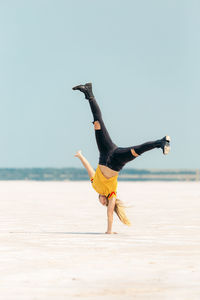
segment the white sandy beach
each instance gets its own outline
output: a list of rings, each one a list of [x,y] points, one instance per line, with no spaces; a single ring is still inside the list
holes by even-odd
[[[150,299],[155,300],[162,299],[200,300],[200,182],[119,182],[118,196],[133,206],[128,209],[128,213],[133,225],[129,228],[121,224],[115,217],[114,230],[119,233],[115,235],[105,235],[106,225],[106,209],[98,203],[96,193],[92,189],[89,182],[50,182],[0,181],[0,299],[5,300],[62,300],[66,299],[95,300],[102,299],[107,300]]]

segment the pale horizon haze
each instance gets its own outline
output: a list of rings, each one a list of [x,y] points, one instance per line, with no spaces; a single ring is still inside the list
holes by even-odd
[[[95,141],[92,116],[88,103],[80,92],[71,90],[73,86],[81,83],[92,82],[95,96],[102,110],[104,120],[114,142],[120,146],[133,146],[151,140],[161,138],[167,134],[171,136],[171,153],[165,157],[159,149],[146,153],[127,165],[128,168],[188,169],[200,167],[199,155],[200,151],[199,115],[200,109],[200,17],[200,2],[196,0],[137,1],[133,0],[86,1],[8,0],[1,0],[0,6],[0,168],[51,167],[81,167],[80,163],[73,155],[79,148],[95,168],[98,162],[98,152]]]

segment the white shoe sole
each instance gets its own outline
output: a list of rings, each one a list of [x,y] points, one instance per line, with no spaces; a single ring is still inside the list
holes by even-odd
[[[164,155],[167,155],[170,151],[170,145],[165,145],[164,148],[164,153],[163,151]],[[171,140],[170,136],[166,136],[166,140],[170,142]]]

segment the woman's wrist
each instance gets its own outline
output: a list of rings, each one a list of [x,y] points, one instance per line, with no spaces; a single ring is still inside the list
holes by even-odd
[[[82,162],[83,156],[82,154],[78,154],[77,156]]]
[[[112,232],[112,223],[111,222],[107,222],[109,223],[107,227],[107,232]]]

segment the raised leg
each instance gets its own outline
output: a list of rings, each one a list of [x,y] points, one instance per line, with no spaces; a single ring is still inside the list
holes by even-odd
[[[125,148],[119,147],[113,151],[113,153],[109,159],[108,166],[112,169],[116,171],[120,171],[125,165],[127,163],[133,160],[137,157],[145,152],[152,150],[156,148],[160,148],[163,150],[163,154],[168,154],[169,152],[170,147],[169,146],[170,142],[170,138],[169,136],[165,136],[165,137],[159,140],[149,142],[139,145]]]
[[[107,130],[103,120],[102,118],[102,114],[99,106],[92,92],[92,86],[89,82],[88,84],[78,86],[72,89],[79,90],[85,94],[86,99],[88,99],[89,103],[93,116],[94,120],[93,122],[95,130],[95,135],[98,148],[100,153],[99,164],[107,165],[106,164],[106,162],[109,155],[117,146],[114,144]]]
[[[94,122],[95,133],[96,141],[98,146],[99,152],[108,153],[111,151],[113,151],[114,148],[118,148],[117,147],[113,142],[109,134],[102,118],[101,110],[100,109],[95,99],[91,99],[93,100],[89,100],[90,107],[94,118],[93,124]]]

